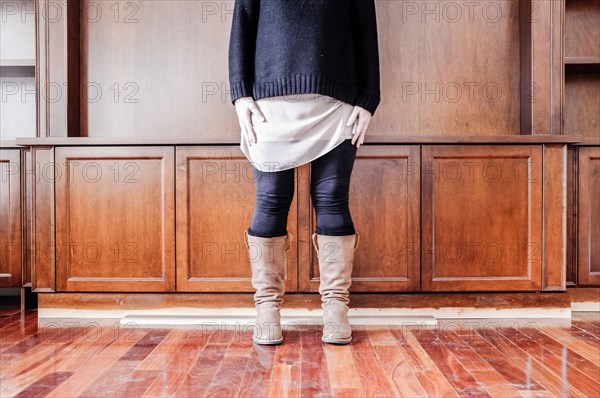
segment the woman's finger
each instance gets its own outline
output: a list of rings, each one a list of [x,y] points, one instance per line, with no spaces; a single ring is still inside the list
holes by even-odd
[[[256,143],[257,141],[256,133],[255,133],[254,129],[251,124],[246,124],[246,129],[248,137],[251,142],[252,143]]]
[[[363,132],[361,135],[358,147],[356,148],[359,148],[364,142],[365,133]]]
[[[363,129],[363,131],[361,135],[360,145],[362,145],[364,142],[365,138],[369,123],[369,120],[367,120]]]
[[[360,135],[364,134],[365,128],[366,116],[365,118],[364,114],[363,112],[359,118],[358,126],[357,128],[359,132]]]
[[[346,124],[347,127],[351,126],[355,121],[359,113],[359,108],[355,106]]]
[[[352,135],[352,139],[351,143],[354,145],[356,143],[359,136],[358,131],[358,123],[354,123],[353,128]]]
[[[252,113],[249,108],[245,113],[244,117],[244,121],[248,134],[252,141],[252,143],[256,143],[256,137],[253,126],[252,120],[251,119]]]
[[[260,109],[256,104],[257,103],[252,103],[250,106],[250,110],[256,115],[257,115],[259,119],[263,122],[267,121]]]
[[[365,136],[369,126],[371,119],[370,113],[364,112],[362,118],[361,116],[362,121],[360,138],[359,145],[359,146],[363,144],[364,142]]]

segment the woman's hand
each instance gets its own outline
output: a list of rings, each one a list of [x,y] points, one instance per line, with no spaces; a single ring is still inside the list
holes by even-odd
[[[245,97],[240,97],[234,102],[237,115],[242,134],[246,136],[250,144],[257,142],[257,138],[253,127],[252,118],[251,118],[253,114],[259,117],[262,122],[265,122],[265,118],[252,97],[249,96]]]
[[[352,143],[353,145],[358,142],[357,148],[364,143],[364,137],[368,128],[372,115],[369,111],[363,108],[355,105],[353,111],[346,125],[347,126],[351,126],[358,118],[358,121],[353,133]]]

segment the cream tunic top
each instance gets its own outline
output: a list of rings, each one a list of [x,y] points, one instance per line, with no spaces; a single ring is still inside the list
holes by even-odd
[[[327,153],[347,139],[351,139],[357,123],[345,126],[353,110],[352,105],[325,95],[313,93],[262,98],[255,101],[267,121],[262,122],[259,117],[252,114],[251,118],[257,138],[257,143],[251,143],[246,135],[242,134],[240,148],[250,162],[259,170],[265,172],[272,172],[285,170],[303,165]]]

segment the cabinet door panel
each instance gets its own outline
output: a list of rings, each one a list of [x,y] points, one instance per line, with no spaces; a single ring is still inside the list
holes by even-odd
[[[422,222],[422,287],[424,291],[530,290],[537,290],[541,288],[542,186],[542,146],[495,145],[455,146],[451,145],[423,146],[422,167],[423,185]]]
[[[22,286],[22,240],[21,217],[21,186],[20,149],[2,149],[0,153],[0,267],[0,287],[18,287]]]
[[[419,207],[420,197],[419,146],[375,146],[369,145],[359,147],[352,173],[350,191],[350,209],[355,227],[360,236],[359,245],[355,252],[355,260],[353,266],[351,292],[419,291]],[[319,265],[316,251],[308,238],[311,247],[310,269],[302,270],[303,290],[318,291],[319,285]],[[316,214],[311,202],[312,215],[310,232],[316,232]]]
[[[150,292],[175,290],[174,194],[174,147],[57,147],[56,152],[56,164],[60,171],[56,184],[56,237],[57,291],[65,291]]]
[[[578,248],[578,284],[583,285],[600,285],[600,148],[596,147],[583,147],[579,149],[579,197]]]
[[[248,228],[253,212],[255,201],[254,177],[251,164],[237,146],[215,147],[178,146],[176,150],[177,164],[177,290],[191,292],[254,292],[251,282],[250,254],[245,246],[243,232]],[[297,238],[297,200],[295,195],[291,207],[288,220],[288,231],[292,233],[292,247],[288,253],[286,292],[297,291],[297,259],[295,242]]]

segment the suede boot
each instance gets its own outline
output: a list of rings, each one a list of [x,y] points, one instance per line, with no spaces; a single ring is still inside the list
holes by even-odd
[[[252,285],[256,290],[254,297],[255,306],[257,314],[253,337],[255,343],[268,345],[279,344],[283,342],[283,338],[280,319],[280,310],[285,290],[285,281],[287,277],[287,253],[290,249],[292,234],[276,237],[266,238],[250,235],[246,229],[244,233],[245,244],[249,252],[252,274]]]
[[[348,320],[349,288],[351,284],[351,277],[353,266],[354,254],[359,242],[359,235],[357,231],[355,235],[338,236],[322,235],[314,233],[312,237],[313,243],[318,255],[320,278],[319,294],[321,294],[324,324],[322,341],[326,343],[339,344],[348,344],[352,341],[351,328]]]

